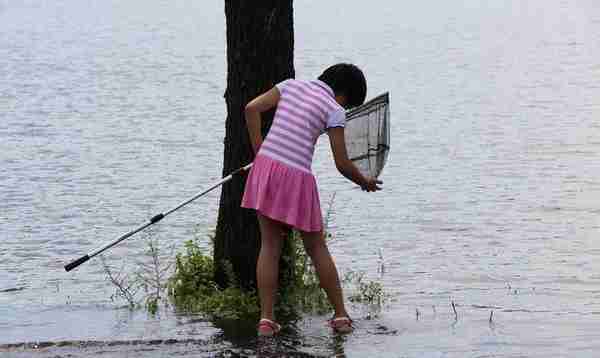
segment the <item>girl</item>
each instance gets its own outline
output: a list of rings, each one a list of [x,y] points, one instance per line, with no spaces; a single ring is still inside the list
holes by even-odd
[[[282,328],[274,320],[273,309],[278,277],[278,266],[283,240],[289,227],[294,228],[301,233],[305,249],[315,267],[320,282],[335,310],[335,316],[329,323],[336,332],[344,333],[352,331],[352,323],[345,308],[337,269],[328,250],[323,233],[322,216],[316,182],[311,170],[311,163],[315,144],[319,135],[327,131],[337,169],[344,176],[369,192],[380,190],[381,181],[364,177],[348,158],[344,139],[345,109],[357,106],[364,102],[366,94],[366,80],[361,70],[354,65],[341,63],[327,68],[316,81],[286,80],[249,102],[245,108],[245,116],[252,146],[256,156],[246,184],[241,207],[256,209],[261,233],[261,246],[257,267],[257,280],[261,309],[261,319],[258,325],[258,335],[271,336]],[[276,111],[270,130],[264,141],[261,134],[261,113],[274,107]]]

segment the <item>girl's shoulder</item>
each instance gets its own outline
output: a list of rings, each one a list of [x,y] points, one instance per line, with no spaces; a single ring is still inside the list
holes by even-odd
[[[318,80],[312,80],[296,79],[290,78],[281,82],[276,85],[282,95],[288,95],[303,98],[308,98],[320,104],[320,107],[322,107],[328,111],[335,111],[343,109],[335,100],[334,91],[325,83]]]

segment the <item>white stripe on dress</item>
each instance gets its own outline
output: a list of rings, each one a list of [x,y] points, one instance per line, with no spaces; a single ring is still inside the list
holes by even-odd
[[[289,83],[291,88],[295,88],[304,89],[308,97],[318,102],[330,111],[334,109],[339,106],[330,93],[328,93],[325,89],[321,88],[319,84],[299,81],[292,81]]]
[[[278,109],[281,115],[287,117],[289,121],[293,121],[299,125],[310,129],[315,133],[319,133],[322,124],[318,122],[318,118],[311,117],[309,113],[306,112],[292,106],[287,102],[283,103],[280,103]]]
[[[315,144],[319,135],[324,132],[327,125],[327,120],[333,112],[341,108],[333,98],[333,93],[325,84],[321,84],[317,81],[312,82],[296,80],[287,80],[283,85],[279,87],[281,96],[270,131],[260,149],[260,153],[287,165],[310,173]]]
[[[295,145],[278,136],[273,136],[267,143],[269,147],[277,149],[284,150],[284,153],[288,154],[299,160],[311,162],[312,160],[312,152],[305,149],[301,147]]]
[[[299,168],[304,170],[310,172],[310,161],[301,160],[292,156],[290,152],[282,148],[278,148],[276,145],[274,146],[266,142],[264,142],[260,149],[260,153],[263,154],[267,153],[267,155],[275,159],[279,160],[284,159],[288,163],[293,163],[296,168]]]

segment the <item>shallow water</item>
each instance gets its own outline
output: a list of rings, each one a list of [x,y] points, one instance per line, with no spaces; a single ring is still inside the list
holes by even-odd
[[[440,1],[347,3],[343,6],[310,0],[295,3],[296,69],[298,77],[313,78],[329,63],[352,60],[363,67],[369,79],[369,98],[390,89],[392,104],[392,150],[383,176],[385,191],[374,194],[361,193],[334,171],[326,140],[321,141],[314,166],[324,204],[335,194],[330,225],[336,238],[330,246],[341,271],[362,270],[377,280],[381,252],[386,271],[381,280],[394,299],[379,317],[369,320],[362,307],[351,307],[358,324],[356,333],[343,339],[330,336],[321,316],[307,316],[273,342],[259,342],[246,330],[162,311],[158,318],[120,308],[98,259],[66,274],[63,264],[131,229],[203,189],[220,177],[225,111],[223,96],[226,70],[223,4],[218,1],[0,1],[0,259],[0,351],[2,356],[172,356],[332,355],[426,357],[593,357],[600,346],[600,247],[595,239],[600,225],[600,126],[597,121],[600,111],[600,9],[594,1]],[[219,194],[215,191],[157,225],[156,234],[163,246],[180,248],[183,241],[196,236],[205,239],[215,225]],[[129,266],[146,247],[139,237],[114,248],[106,257],[110,264]]]

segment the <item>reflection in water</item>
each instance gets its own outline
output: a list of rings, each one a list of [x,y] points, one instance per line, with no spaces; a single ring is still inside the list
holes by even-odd
[[[331,341],[329,345],[330,350],[333,354],[333,356],[343,358],[341,357],[346,357],[345,351],[344,348],[344,344],[347,337],[345,336],[340,336],[336,335],[331,338]]]
[[[212,338],[217,342],[232,344],[229,352],[241,355],[247,354],[251,356],[253,352],[260,357],[279,357],[296,356],[303,357],[329,355],[333,352],[337,356],[344,357],[344,348],[345,336],[334,334],[328,329],[323,320],[323,326],[326,330],[319,330],[320,336],[307,336],[299,325],[304,324],[296,318],[296,320],[281,320],[282,326],[282,331],[274,337],[257,337],[256,323],[253,319],[248,321],[240,320],[220,320],[214,324],[222,331]]]

